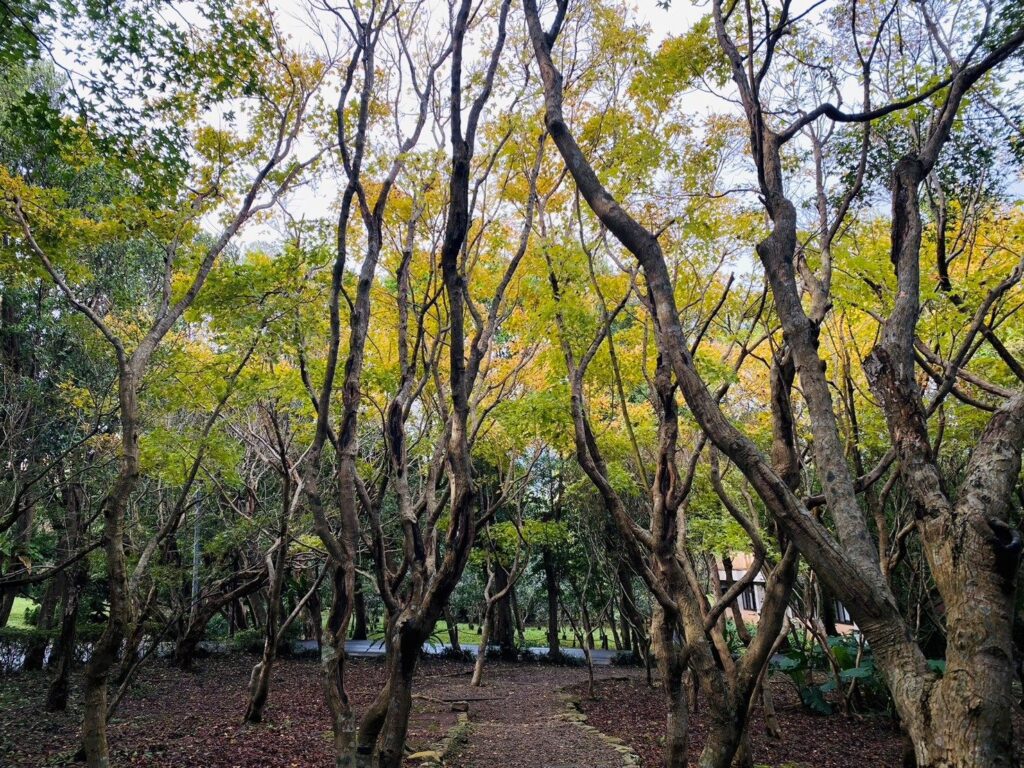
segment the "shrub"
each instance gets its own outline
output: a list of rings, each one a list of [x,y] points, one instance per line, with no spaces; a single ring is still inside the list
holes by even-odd
[[[639,654],[634,651],[624,651],[616,653],[611,659],[609,663],[613,666],[622,667],[631,667],[644,666],[643,658]]]
[[[263,630],[258,628],[252,628],[236,632],[229,642],[231,650],[240,652],[244,652],[254,654],[262,654],[264,645],[264,640],[265,636]]]
[[[439,653],[434,654],[434,658],[451,661],[462,662],[470,662],[474,661],[474,656],[468,649],[454,649],[449,646],[445,646]]]
[[[222,614],[217,614],[210,619],[207,625],[204,635],[204,639],[217,640],[222,640],[228,636],[228,624],[225,618]]]
[[[556,654],[552,655],[551,653],[541,654],[536,656],[536,661],[541,664],[556,666],[575,667],[582,667],[586,666],[586,662],[585,657],[572,655],[560,651]]]

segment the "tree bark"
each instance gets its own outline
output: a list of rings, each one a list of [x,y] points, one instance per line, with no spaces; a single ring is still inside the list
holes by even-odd
[[[542,553],[542,564],[544,572],[547,602],[547,633],[548,655],[552,657],[558,657],[561,653],[559,631],[559,616],[560,590],[556,563],[554,554],[546,547]]]
[[[365,597],[361,581],[357,578],[354,600],[354,623],[352,635],[352,640],[366,640],[368,637],[368,627]]]

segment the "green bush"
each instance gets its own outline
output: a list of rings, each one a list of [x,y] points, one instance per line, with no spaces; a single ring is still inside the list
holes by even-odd
[[[222,640],[228,636],[228,623],[223,615],[217,613],[208,623],[204,634],[204,638],[210,640]]]
[[[255,654],[262,654],[264,645],[264,633],[262,629],[255,628],[238,631],[230,640],[230,646],[233,651],[243,652]]]
[[[636,651],[622,651],[617,653],[611,658],[610,663],[612,666],[625,667],[640,667],[644,666],[644,660]]]
[[[40,613],[40,606],[37,604],[29,604],[24,610],[24,619],[26,626],[33,627],[38,626]]]
[[[875,665],[871,648],[860,648],[854,636],[828,637],[828,646],[839,667],[838,682],[825,654],[818,643],[791,645],[786,653],[773,659],[770,665],[771,671],[784,674],[793,682],[805,707],[814,713],[827,715],[833,713],[835,706],[832,701],[837,696],[845,696],[852,686],[853,695],[850,700],[851,705],[863,712],[892,712],[892,699],[884,679]]]

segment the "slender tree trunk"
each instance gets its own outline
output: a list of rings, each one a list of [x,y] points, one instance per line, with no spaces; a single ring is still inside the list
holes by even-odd
[[[741,611],[739,600],[735,600],[731,607],[731,611],[738,634],[742,643],[746,646],[750,644],[752,637]],[[728,586],[733,583],[733,566],[731,557],[725,556],[722,558],[723,568]]]
[[[545,549],[542,554],[542,562],[545,578],[545,583],[547,595],[547,639],[549,656],[556,657],[561,654],[559,632],[559,611],[560,595],[557,569],[554,555],[549,549]]]
[[[477,655],[474,664],[474,668],[471,680],[471,686],[476,687],[481,686],[482,674],[485,663],[487,650],[494,621],[495,606],[494,602],[488,601],[485,609],[482,623]]]
[[[322,653],[323,636],[322,600],[321,601],[319,589],[312,594],[305,607],[309,625],[314,639],[316,643],[318,656]]]
[[[459,654],[462,652],[459,636],[459,631],[458,624],[450,608],[446,607],[444,613],[449,639],[449,643],[454,653]]]
[[[526,628],[523,614],[518,601],[515,585],[513,585],[509,593],[510,605],[515,624],[516,635],[519,646],[526,647],[525,630]]]
[[[66,573],[60,573],[49,582],[40,603],[36,628],[46,632],[54,627],[54,615],[56,610],[58,597],[62,592],[66,592],[65,584],[66,578]],[[32,641],[26,651],[23,670],[38,670],[42,669],[46,656],[46,651],[50,644],[49,636],[45,636]]]
[[[352,634],[352,639],[362,641],[368,639],[368,626],[365,597],[361,580],[357,578],[353,610],[354,622]]]

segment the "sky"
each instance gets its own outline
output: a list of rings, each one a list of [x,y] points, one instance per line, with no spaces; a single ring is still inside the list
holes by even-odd
[[[689,0],[674,0],[668,8],[659,7],[657,0],[634,0],[629,22],[646,24],[650,30],[648,41],[649,48],[654,49],[668,36],[681,34],[710,10],[706,3],[699,7]],[[289,208],[301,212],[308,219],[331,216],[336,208],[336,184],[329,180],[321,189],[310,187],[298,190],[291,195]],[[279,24],[296,42],[322,49],[323,43],[312,32],[304,11],[297,10],[298,6],[290,0],[274,0],[279,13]],[[270,224],[250,227],[240,235],[242,243],[256,243],[275,239],[275,232]],[[707,112],[716,107],[720,109],[724,102],[709,94],[698,92],[690,99],[690,106],[701,112]],[[513,14],[509,23],[523,24],[521,6],[518,1],[513,3]],[[443,9],[448,3],[437,0],[428,0],[428,8],[431,13],[436,9],[442,12],[435,18],[443,18]],[[466,45],[473,44],[470,37]],[[488,106],[494,108],[494,102]]]

